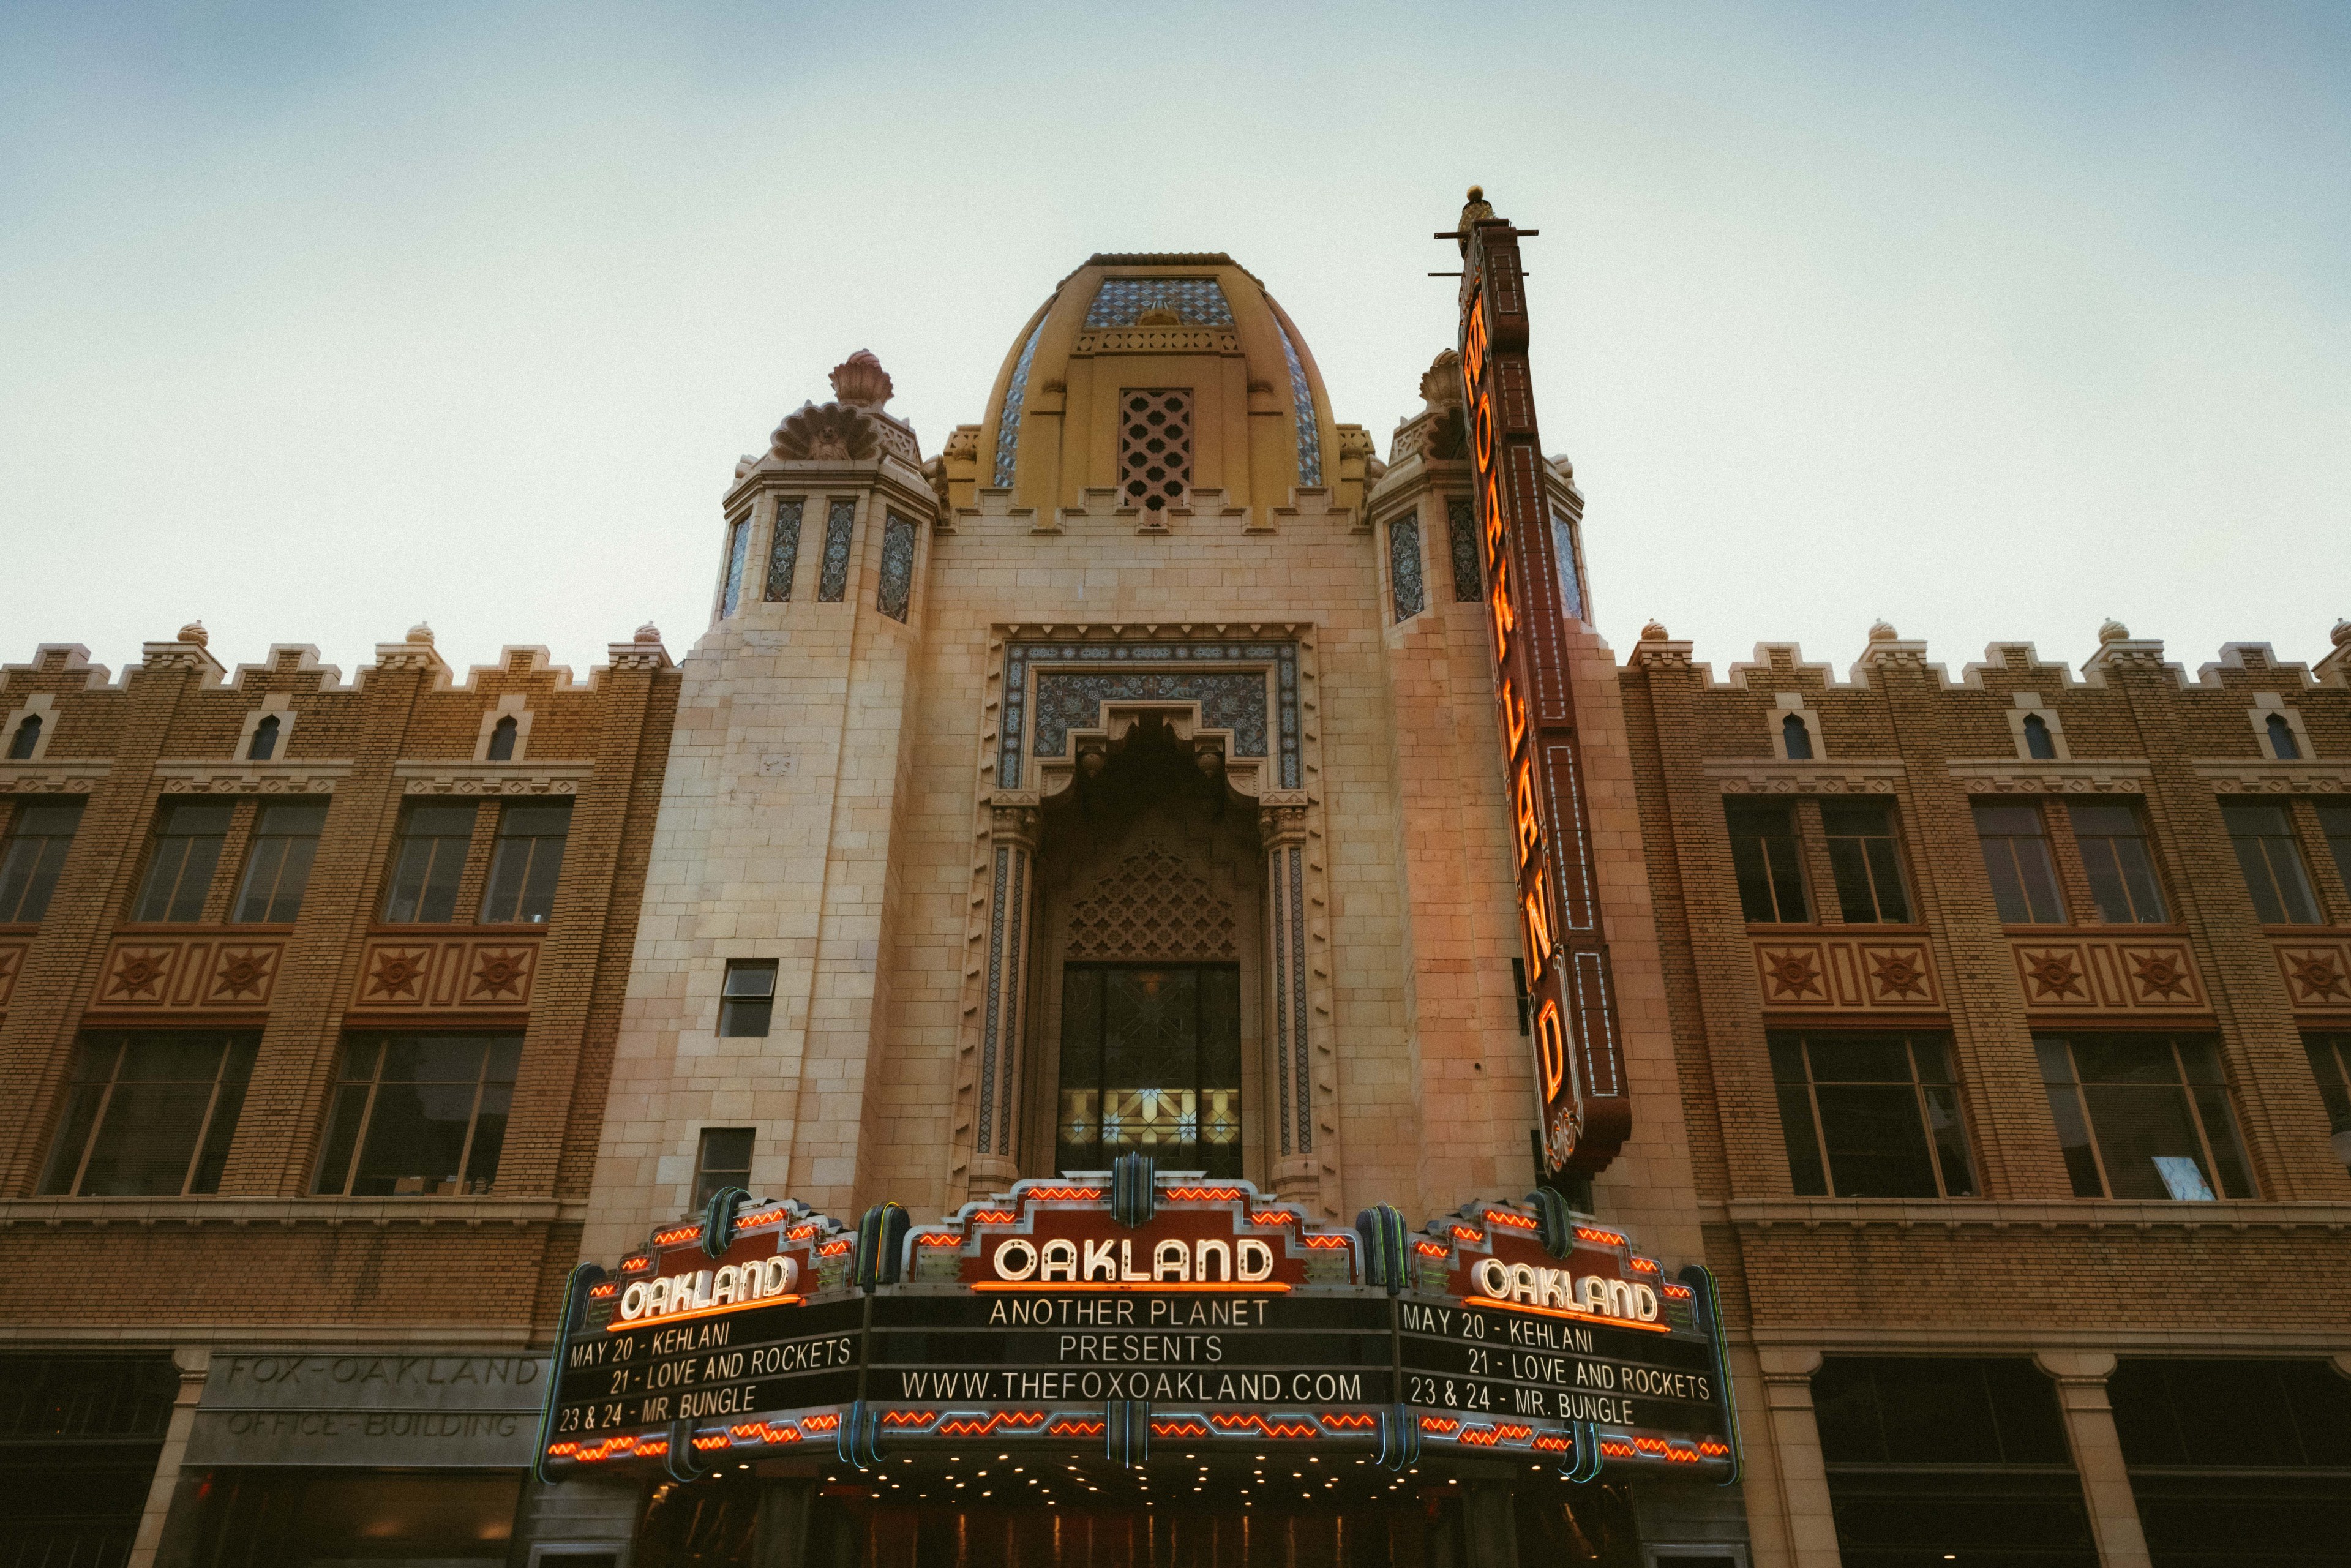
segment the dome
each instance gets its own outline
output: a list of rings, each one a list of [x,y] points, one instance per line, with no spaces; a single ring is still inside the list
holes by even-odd
[[[1337,485],[1340,440],[1318,369],[1298,329],[1254,276],[1223,254],[1101,255],[1071,272],[1017,335],[998,374],[977,442],[977,485],[1011,489],[1017,506],[1083,506],[1085,490],[1116,489],[1120,505],[1151,509],[1172,504],[1191,489],[1222,490],[1228,506],[1286,505],[1290,488]]]

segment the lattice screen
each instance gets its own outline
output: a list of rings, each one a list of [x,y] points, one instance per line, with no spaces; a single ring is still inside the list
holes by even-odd
[[[1072,960],[1207,961],[1236,958],[1238,954],[1237,912],[1206,880],[1191,873],[1181,860],[1155,843],[1147,843],[1100,880],[1089,894],[1071,906],[1067,957]]]
[[[1181,499],[1189,486],[1192,457],[1191,397],[1187,389],[1129,389],[1122,392],[1123,420],[1119,455],[1121,485],[1125,503],[1156,511]]]

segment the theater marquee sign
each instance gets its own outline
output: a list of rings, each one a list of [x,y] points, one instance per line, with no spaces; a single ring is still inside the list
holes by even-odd
[[[538,1448],[543,1477],[652,1466],[685,1479],[726,1462],[816,1450],[863,1469],[898,1453],[978,1441],[1100,1450],[1113,1462],[1139,1463],[1155,1445],[1289,1442],[1370,1452],[1395,1469],[1449,1453],[1518,1453],[1586,1480],[1608,1465],[1733,1474],[1737,1443],[1705,1270],[1669,1279],[1620,1233],[1577,1221],[1546,1193],[1543,1208],[1480,1205],[1410,1233],[1395,1209],[1369,1209],[1353,1230],[1315,1230],[1298,1206],[1262,1198],[1250,1184],[1127,1169],[1115,1177],[1034,1180],[926,1227],[884,1204],[852,1231],[798,1205],[721,1197],[701,1222],[665,1228],[611,1275],[590,1264],[576,1271]]]

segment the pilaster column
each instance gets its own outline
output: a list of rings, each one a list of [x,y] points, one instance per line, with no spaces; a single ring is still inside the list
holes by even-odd
[[[166,1529],[176,1501],[183,1511],[182,1531],[192,1526],[184,1516],[198,1501],[193,1494],[182,1500],[181,1469],[196,1410],[208,1377],[210,1346],[176,1348],[173,1357],[180,1376],[159,1459],[125,1568],[152,1568],[158,1561]]]
[[[1758,1352],[1770,1437],[1780,1482],[1782,1507],[1793,1568],[1839,1568],[1841,1560],[1814,1411],[1812,1379],[1823,1359],[1818,1350],[1768,1348]]]
[[[2033,1356],[2038,1368],[2054,1380],[2095,1542],[2105,1568],[2147,1568],[2150,1561],[2112,1412],[2106,1384],[2117,1363],[2112,1353],[2043,1350]]]
[[[975,1197],[1003,1190],[1019,1176],[1019,1073],[1025,1031],[1026,966],[1033,957],[1032,915],[1035,904],[1035,859],[1040,837],[1041,813],[1033,796],[1005,792],[992,801],[988,856],[991,871],[988,930],[982,1003],[980,1052],[975,1082],[974,1152],[969,1170],[969,1193]]]
[[[1304,887],[1307,813],[1305,799],[1285,795],[1266,797],[1259,809],[1259,839],[1267,855],[1268,1011],[1270,1026],[1273,1128],[1268,1150],[1279,1196],[1310,1201],[1318,1190],[1310,1046]]]

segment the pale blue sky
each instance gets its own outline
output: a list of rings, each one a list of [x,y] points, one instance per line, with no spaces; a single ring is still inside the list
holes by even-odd
[[[76,641],[113,666],[196,615],[230,664],[306,641],[350,671],[422,616],[459,666],[529,642],[583,669],[649,616],[682,653],[703,629],[731,465],[855,348],[880,355],[928,450],[981,407],[1008,340],[1056,279],[1094,249],[1227,249],[1265,279],[1308,335],[1341,416],[1387,436],[1452,328],[1447,252],[1430,242],[1473,179],[1529,227],[1538,389],[1547,444],[1576,460],[1600,625],[1622,651],[1653,614],[1720,666],[1769,637],[1844,667],[1881,614],[1955,668],[2000,638],[2079,661],[2110,613],[2194,667],[2234,638],[2314,660],[2351,603],[2351,5],[1460,5],[1071,6],[0,5],[0,660]]]

